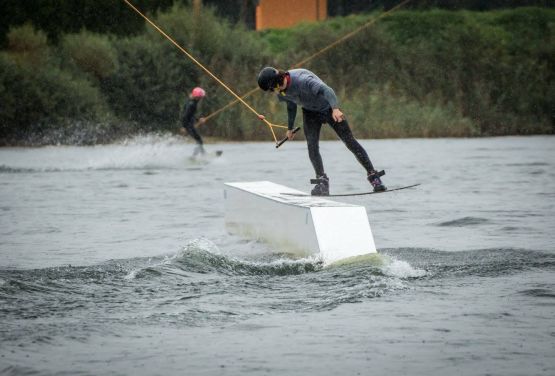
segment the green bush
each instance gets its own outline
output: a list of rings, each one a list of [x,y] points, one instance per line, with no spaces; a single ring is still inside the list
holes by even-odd
[[[66,61],[99,80],[109,77],[118,67],[117,54],[108,37],[104,35],[95,34],[84,31],[79,32],[81,33],[64,35],[61,41],[61,49]]]
[[[479,135],[479,130],[474,127],[472,121],[458,113],[453,105],[449,105],[429,103],[422,103],[404,96],[399,96],[392,92],[390,88],[386,87],[381,89],[368,92],[357,91],[354,96],[345,101],[344,110],[356,135],[363,138],[389,138],[412,137],[467,137]]]
[[[459,116],[474,124],[472,132],[463,126],[458,133],[486,135],[548,133],[553,131],[554,118],[550,107],[554,100],[553,91],[555,44],[555,12],[551,10],[526,8],[522,9],[481,13],[474,12],[426,11],[399,11],[383,18],[377,23],[307,63],[305,67],[314,71],[337,91],[349,93],[361,87],[367,87],[371,91],[381,87],[387,87],[395,92],[398,98],[404,97],[425,107],[430,105],[454,109]],[[279,38],[280,31],[265,32],[263,38],[282,47],[285,43],[291,51],[303,51],[303,56],[296,56],[296,60],[301,60],[341,37],[346,32],[335,33],[331,24],[335,21],[304,25],[283,32],[283,38]],[[351,24],[351,31],[363,22],[355,17],[344,21]],[[360,103],[370,95],[362,92],[363,98],[348,99]],[[310,29],[310,32],[296,34],[301,29]],[[453,130],[446,130],[445,134],[451,134]],[[446,116],[451,110],[443,112]]]
[[[385,19],[383,23],[399,57],[396,64],[398,73],[393,76],[393,82],[399,82],[404,91],[420,102],[431,96],[438,98],[447,103],[453,103],[463,116],[470,119],[479,126],[481,135],[521,134],[550,132],[550,124],[553,120],[547,102],[553,102],[554,98],[546,95],[554,73],[544,57],[545,50],[553,51],[555,11],[550,10],[528,9],[523,9],[483,13],[435,11],[429,12],[399,12]],[[518,33],[526,34],[529,39],[525,41]],[[524,31],[531,24],[545,26],[530,26],[530,30]]]
[[[115,43],[118,54],[119,68],[102,82],[102,90],[115,114],[123,119],[139,122],[142,130],[152,130],[168,128],[177,121],[180,105],[180,101],[183,97],[185,87],[184,82],[198,82],[199,73],[188,60],[175,57],[176,53],[167,44],[154,42],[144,36],[120,40]]]
[[[11,28],[7,34],[8,44],[7,52],[8,50],[14,59],[24,62],[28,64],[40,65],[46,63],[50,56],[50,49],[46,35],[44,32],[35,29],[32,25],[27,23],[21,26]]]
[[[555,100],[554,70],[555,42],[555,12],[551,10],[526,8],[484,13],[439,11],[400,11],[382,19],[377,23],[305,64],[305,68],[311,69],[335,89],[344,108],[347,109],[360,137],[414,137],[463,136],[552,133],[555,126],[552,105]],[[283,69],[313,54],[368,21],[370,17],[355,16],[318,23],[302,24],[292,29],[263,31],[261,37],[275,54],[273,58]],[[277,119],[284,123],[282,106],[261,100],[260,109],[272,119]]]
[[[86,79],[76,79],[66,72],[52,66],[40,67],[18,62],[5,53],[0,53],[0,102],[3,108],[0,114],[0,139],[2,143],[15,142],[36,138],[55,129],[68,124],[68,121],[89,120],[101,121],[105,117],[106,107],[98,89],[93,87]]]
[[[102,89],[116,114],[122,118],[140,122],[142,130],[154,130],[158,129],[177,130],[180,112],[187,97],[193,87],[201,86],[207,90],[207,99],[202,103],[199,113],[209,114],[234,99],[232,95],[158,32],[151,27],[146,34],[137,37],[115,40],[114,45],[118,53],[119,68],[102,84]],[[181,46],[190,54],[238,94],[248,91],[255,82],[253,72],[257,72],[261,64],[264,45],[256,38],[256,34],[230,25],[215,17],[212,11],[206,9],[198,18],[194,18],[190,9],[176,6],[167,12],[157,15],[153,20]],[[244,116],[244,109],[236,106],[203,127],[202,132],[210,136],[233,138],[242,137],[243,133],[235,126],[228,126],[233,122],[241,123],[240,118]]]

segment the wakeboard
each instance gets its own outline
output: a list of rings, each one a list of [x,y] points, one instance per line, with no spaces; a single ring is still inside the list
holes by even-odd
[[[218,158],[222,156],[223,152],[222,150],[215,150],[217,151],[213,151],[207,152],[203,154],[198,154],[195,156],[188,157],[191,162],[200,163],[208,163],[212,160]]]
[[[374,194],[378,194],[385,193],[407,189],[416,187],[420,185],[420,183],[416,184],[388,189],[384,191],[372,191],[364,192],[350,193],[336,194],[332,194],[325,196],[312,196],[309,194],[285,193],[281,193],[284,195],[302,197],[308,196],[313,197],[320,197],[324,198],[329,197],[341,197],[358,196]]]

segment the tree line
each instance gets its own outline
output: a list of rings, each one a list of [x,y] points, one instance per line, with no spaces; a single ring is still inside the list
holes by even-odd
[[[317,73],[335,89],[358,137],[423,137],[553,133],[555,93],[554,77],[555,35],[555,10],[531,7],[487,12],[440,10],[405,10],[395,12],[305,66]],[[137,132],[175,132],[179,126],[179,112],[190,88],[199,85],[207,89],[208,97],[199,110],[206,116],[234,99],[151,27],[127,33],[106,33],[82,28],[52,35],[30,22],[10,28],[5,37],[5,46],[0,52],[0,144],[88,143],[105,142]],[[214,9],[206,7],[199,17],[194,17],[190,7],[168,3],[152,15],[154,21],[237,92],[244,93],[256,86],[256,75],[263,66],[270,65],[287,68],[381,13],[374,13],[332,18],[325,22],[304,24],[291,29],[256,32],[221,18]],[[229,140],[269,140],[268,130],[239,104],[212,119],[200,131],[206,135]],[[257,93],[246,100],[277,123],[286,123],[285,110],[273,98]]]

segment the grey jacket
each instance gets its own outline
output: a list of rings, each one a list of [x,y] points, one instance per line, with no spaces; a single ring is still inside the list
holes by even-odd
[[[288,118],[289,116],[288,128],[292,130],[296,114],[296,106],[299,105],[303,108],[312,111],[321,112],[325,113],[331,109],[338,108],[338,101],[334,91],[321,80],[317,75],[310,71],[305,69],[293,69],[288,71],[291,80],[290,86],[283,92],[277,94],[279,100],[288,102]]]

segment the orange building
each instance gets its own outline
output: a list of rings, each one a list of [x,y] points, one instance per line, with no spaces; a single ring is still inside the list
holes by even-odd
[[[260,30],[270,28],[287,28],[303,21],[317,21],[326,19],[327,15],[327,0],[259,0],[256,9],[256,30]]]

